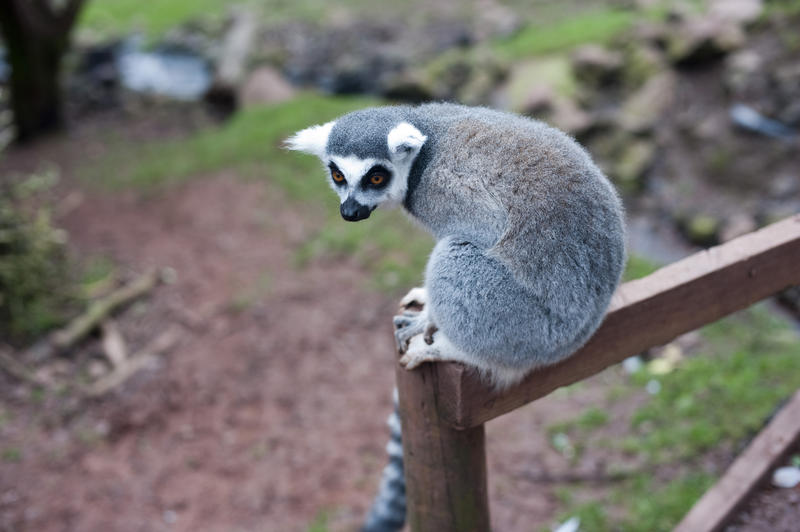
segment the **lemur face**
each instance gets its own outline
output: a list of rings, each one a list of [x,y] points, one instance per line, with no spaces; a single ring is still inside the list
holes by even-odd
[[[328,149],[328,140],[335,125],[335,121],[326,124],[302,130],[286,141],[290,149],[302,151],[316,155],[321,159],[327,170],[329,183],[340,198],[340,211],[343,218],[348,221],[357,221],[365,219],[379,206],[396,206],[402,204],[408,188],[408,178],[412,165],[422,146],[428,138],[415,127],[407,122],[401,122],[392,128],[384,140],[370,139],[368,144],[376,155],[388,153],[388,157],[360,157],[354,154],[331,153]],[[375,145],[383,149],[376,150]],[[359,150],[364,153],[370,150]]]

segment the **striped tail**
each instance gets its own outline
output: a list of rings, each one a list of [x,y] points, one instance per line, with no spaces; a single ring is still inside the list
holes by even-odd
[[[403,457],[401,435],[401,426],[398,407],[397,391],[394,390],[394,409],[387,421],[390,431],[390,440],[386,448],[390,460],[383,471],[378,493],[367,515],[362,532],[396,532],[402,529],[405,521],[406,507],[405,484],[403,468]]]

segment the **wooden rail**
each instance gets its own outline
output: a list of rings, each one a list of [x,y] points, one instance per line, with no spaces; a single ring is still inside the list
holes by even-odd
[[[800,282],[800,214],[755,232],[681,260],[642,279],[625,283],[616,293],[603,324],[584,347],[561,363],[535,371],[521,383],[501,393],[495,392],[480,382],[468,368],[456,363],[425,364],[412,372],[398,367],[397,376],[401,412],[409,523],[413,532],[487,531],[489,527],[483,423],[544,396],[558,388],[582,380],[650,347],[664,344],[679,335],[721,318]]]

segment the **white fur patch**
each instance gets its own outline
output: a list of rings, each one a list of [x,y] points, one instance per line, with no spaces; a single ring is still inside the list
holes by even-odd
[[[411,156],[411,158],[417,154],[428,138],[414,126],[407,122],[401,122],[390,131],[387,137],[387,143],[391,154],[398,160],[403,160]]]
[[[346,157],[338,156],[331,156],[330,159],[339,169],[344,175],[347,181],[347,187],[334,186],[334,190],[339,194],[342,199],[346,198],[347,194],[355,189],[362,176],[373,166],[378,163],[375,159],[370,158],[364,159],[359,158],[354,155],[350,155]]]
[[[327,142],[331,131],[336,121],[332,121],[327,123],[310,127],[300,131],[285,141],[285,146],[289,149],[303,152],[318,156],[320,159],[324,159],[326,151]]]

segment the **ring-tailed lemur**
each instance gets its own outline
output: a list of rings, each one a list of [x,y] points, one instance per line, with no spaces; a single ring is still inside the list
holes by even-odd
[[[331,122],[300,131],[286,142],[289,148],[317,155],[328,169],[330,184],[340,197],[342,218],[351,221],[366,219],[378,205],[400,205],[435,236],[436,243],[426,269],[424,289],[412,290],[402,303],[417,302],[425,304],[420,312],[407,311],[394,319],[401,364],[410,369],[428,361],[451,360],[473,366],[494,386],[501,389],[517,382],[534,368],[558,362],[578,349],[598,327],[621,276],[625,260],[623,214],[618,195],[584,149],[567,135],[538,121],[489,109],[437,103],[418,106],[392,106],[359,110]],[[378,496],[371,512],[367,530],[395,530],[404,509],[404,499]],[[402,484],[392,487],[399,466],[385,472],[382,488],[403,496]]]

